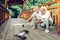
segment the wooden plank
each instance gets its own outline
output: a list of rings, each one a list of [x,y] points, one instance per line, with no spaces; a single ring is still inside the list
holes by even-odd
[[[7,32],[9,27],[8,25],[9,25],[10,21],[7,21],[8,23],[5,23],[5,25],[2,26],[5,27],[3,31],[1,34],[2,35],[2,38],[0,40],[5,40],[5,38],[7,34]],[[7,24],[7,25],[6,24]],[[6,25],[6,26],[5,26]]]
[[[10,0],[5,0],[5,5],[6,9],[8,6],[7,2]]]
[[[47,5],[57,3],[57,1],[51,1],[53,2],[49,2],[43,5],[49,4]]]
[[[24,30],[25,29],[30,31],[30,32],[27,36],[27,40],[59,40],[60,39],[59,36],[55,35],[57,36],[53,35],[53,33],[49,34],[44,33],[44,31],[40,29],[35,30],[31,28],[33,27],[31,25],[27,25],[27,26],[23,28],[24,27],[18,26],[20,27],[17,26],[18,31]],[[38,38],[37,39],[37,37],[38,37]]]
[[[6,40],[14,40],[13,31],[14,30],[13,26],[10,25],[6,36]]]
[[[57,40],[51,37],[51,36],[45,33],[43,30],[41,30],[40,28],[35,30],[33,29],[33,30],[29,30],[32,31],[36,35],[36,37],[40,37],[38,38],[39,40]],[[34,36],[35,37],[35,36]],[[39,38],[40,38],[40,39]]]
[[[3,34],[4,37],[0,40],[18,40],[18,38],[14,37],[15,34],[19,34],[21,32],[19,31],[25,30],[29,30],[29,34],[26,34],[27,40],[60,40],[60,36],[57,35],[52,33],[51,32],[46,34],[38,25],[38,29],[33,29],[33,27],[32,29],[33,25],[27,25],[24,27],[23,27],[20,25],[11,25],[14,24],[16,21],[16,24],[20,23],[24,23],[24,21],[19,19],[11,19],[10,21],[12,22],[9,22],[9,23],[5,29],[2,34]]]
[[[60,0],[58,0],[58,31],[60,34]]]
[[[43,30],[39,29],[36,30],[36,31],[41,33],[44,37],[50,40],[59,40],[60,38],[60,37],[58,38],[57,39],[58,36],[55,37],[55,34],[51,35],[53,33],[48,33],[46,34]],[[53,37],[53,35],[54,35],[54,36]]]
[[[33,13],[33,11],[29,12],[27,11],[22,12],[19,16],[19,18],[21,18],[28,19]]]
[[[1,24],[0,28],[1,26],[0,33],[0,39],[2,39],[2,33],[5,28],[5,27],[7,24],[9,20],[7,20],[2,24]]]

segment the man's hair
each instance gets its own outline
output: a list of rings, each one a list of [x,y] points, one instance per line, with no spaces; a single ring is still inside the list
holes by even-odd
[[[43,9],[47,10],[48,9],[44,6],[40,6],[42,7],[39,9]]]
[[[33,10],[40,8],[38,6],[34,6]]]

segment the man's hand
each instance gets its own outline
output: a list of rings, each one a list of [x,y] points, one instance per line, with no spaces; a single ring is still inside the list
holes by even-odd
[[[39,20],[38,20],[33,23],[37,24],[42,22],[40,18]]]
[[[30,21],[26,20],[26,24],[27,23]]]

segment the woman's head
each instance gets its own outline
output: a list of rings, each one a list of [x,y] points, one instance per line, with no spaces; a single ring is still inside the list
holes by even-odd
[[[33,11],[38,12],[39,10],[38,6],[35,6],[33,9]]]
[[[42,14],[46,14],[45,13],[47,10],[45,6],[41,6],[40,10]]]

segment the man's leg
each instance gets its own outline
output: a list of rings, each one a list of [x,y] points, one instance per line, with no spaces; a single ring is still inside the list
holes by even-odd
[[[50,21],[46,20],[46,26],[45,33],[49,33],[50,32],[49,29],[49,22]]]
[[[46,20],[46,29],[48,29],[50,28],[48,27],[53,25],[53,22],[48,20],[47,22]]]
[[[53,24],[53,22],[51,21],[49,21],[49,26],[52,26]]]
[[[34,16],[31,21],[33,24],[36,20],[37,22],[37,17],[35,16]],[[32,28],[37,29],[37,24],[34,24],[34,27]]]
[[[37,24],[35,24],[35,29],[37,29]]]
[[[47,34],[49,31],[49,21],[47,20],[44,22],[40,23],[40,25],[45,31]]]
[[[45,31],[47,34],[49,31],[49,26],[51,26],[53,24],[52,21],[48,21],[48,19],[46,22],[40,23],[40,25]]]
[[[46,23],[40,23],[41,28],[44,30],[46,29]]]

